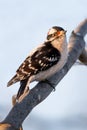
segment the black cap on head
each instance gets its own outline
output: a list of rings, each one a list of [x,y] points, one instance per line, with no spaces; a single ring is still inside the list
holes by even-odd
[[[58,31],[63,31],[65,30],[61,27],[57,26],[53,26],[52,28],[57,30]]]

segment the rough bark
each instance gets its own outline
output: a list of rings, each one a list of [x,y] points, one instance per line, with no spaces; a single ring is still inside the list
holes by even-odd
[[[7,116],[2,122],[0,126],[0,130],[19,130],[19,128],[22,124],[26,117],[28,116],[32,109],[46,98],[47,98],[49,94],[53,91],[53,88],[46,82],[40,82],[28,93],[21,98],[20,99],[18,103],[13,107]],[[48,79],[55,88],[56,86],[60,81],[67,73],[69,70],[73,65],[76,61],[78,59],[86,65],[87,65],[87,49],[85,47],[85,43],[84,38],[87,32],[87,19],[86,19],[80,23],[72,32],[68,43],[68,58],[67,62],[60,72],[58,72],[50,78]]]

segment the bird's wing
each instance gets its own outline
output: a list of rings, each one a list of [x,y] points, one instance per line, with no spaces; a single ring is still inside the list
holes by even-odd
[[[33,75],[35,75],[40,72],[43,71],[47,70],[48,69],[54,65],[58,62],[61,56],[59,51],[55,48],[49,43],[47,43],[42,46],[38,48],[37,49],[34,53],[26,58],[26,59],[21,65],[17,71],[17,74],[20,78],[20,80],[24,80],[24,79]]]
[[[9,81],[7,86],[9,86],[15,83],[16,82],[24,80],[27,78],[28,78],[33,75],[35,75],[40,72],[43,71],[47,70],[48,69],[54,65],[58,62],[61,56],[60,52],[49,43],[51,42],[47,42],[43,44],[44,45],[39,47],[32,53],[30,53],[32,54],[28,56],[25,60],[20,66],[16,72],[16,75]]]

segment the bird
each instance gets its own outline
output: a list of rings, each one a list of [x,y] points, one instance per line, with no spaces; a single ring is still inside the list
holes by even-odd
[[[25,92],[30,90],[29,87],[30,83],[34,81],[43,81],[47,79],[53,75],[57,72],[61,70],[65,64],[67,60],[67,43],[66,32],[68,32],[61,27],[59,26],[52,26],[54,27],[50,28],[47,34],[45,41],[41,44],[37,46],[34,50],[32,50],[24,61],[19,67],[16,72],[16,73],[7,84],[7,88],[8,87],[12,85],[17,82],[20,82],[20,87],[17,94],[17,99],[19,99]]]

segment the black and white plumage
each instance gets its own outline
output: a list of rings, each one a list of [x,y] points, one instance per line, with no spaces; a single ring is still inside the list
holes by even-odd
[[[16,75],[8,82],[7,86],[9,86],[19,81],[20,81],[21,84],[18,92],[17,97],[18,98],[23,94],[26,89],[26,92],[29,86],[29,83],[36,80],[37,81],[41,81],[46,79],[51,76],[58,71],[63,67],[67,59],[67,51],[66,36],[66,32],[63,28],[55,26],[50,29],[47,35],[47,40],[33,51],[30,54],[21,65],[16,72]]]

